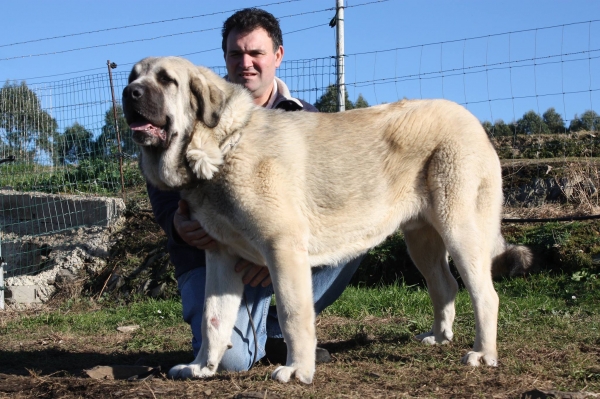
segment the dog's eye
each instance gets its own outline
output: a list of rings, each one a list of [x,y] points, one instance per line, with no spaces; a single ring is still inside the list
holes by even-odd
[[[176,86],[178,85],[176,80],[174,79],[166,73],[164,72],[162,72],[158,74],[157,78],[160,83],[166,85],[173,84]]]

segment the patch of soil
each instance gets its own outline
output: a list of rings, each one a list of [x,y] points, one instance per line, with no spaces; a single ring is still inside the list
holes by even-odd
[[[150,296],[156,298],[169,298],[177,295],[176,281],[174,277],[174,267],[170,262],[166,247],[167,237],[155,220],[147,199],[142,198],[136,200],[135,206],[128,205],[125,222],[122,229],[113,234],[114,244],[111,248],[105,267],[96,274],[91,276],[83,288],[85,295],[95,298],[124,301],[129,301],[142,296]]]
[[[511,353],[510,364],[502,364],[497,368],[469,368],[460,364],[460,357],[469,345],[459,342],[441,346],[427,346],[388,333],[393,326],[407,321],[400,318],[370,318],[362,322],[369,326],[369,334],[340,332],[347,327],[351,330],[356,321],[335,317],[320,317],[319,322],[319,343],[330,351],[333,359],[331,363],[317,365],[314,383],[307,386],[296,382],[283,384],[272,381],[269,376],[276,366],[260,363],[247,372],[222,374],[210,379],[194,381],[174,381],[167,379],[163,373],[147,380],[94,380],[85,376],[82,369],[100,365],[120,364],[159,366],[165,371],[174,364],[190,360],[190,354],[181,352],[127,353],[117,350],[120,344],[114,336],[81,338],[73,337],[57,337],[39,350],[21,352],[22,359],[16,361],[12,369],[6,363],[8,351],[0,351],[0,398],[159,398],[182,397],[205,398],[462,398],[478,397],[501,398],[525,398],[527,393],[552,390],[557,385],[573,384],[567,376],[555,372],[558,363],[564,362],[574,355],[573,348],[553,349],[551,354],[524,348]],[[594,356],[598,347],[592,346],[583,356]],[[526,365],[523,373],[515,372],[515,363]],[[597,378],[589,380],[590,388],[599,388]],[[22,372],[24,364],[31,365],[27,375]],[[37,369],[45,364],[43,373]]]

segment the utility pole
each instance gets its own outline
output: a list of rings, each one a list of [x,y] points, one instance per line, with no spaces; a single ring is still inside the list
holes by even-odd
[[[338,111],[345,111],[345,86],[344,49],[344,11],[343,0],[336,0],[336,31],[337,41],[336,45],[337,65],[337,76],[338,98]]]

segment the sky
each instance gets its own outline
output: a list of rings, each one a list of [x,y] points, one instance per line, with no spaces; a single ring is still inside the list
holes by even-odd
[[[515,120],[531,108],[540,114],[552,105],[567,120],[588,109],[600,110],[600,0],[422,0],[405,1],[347,0],[345,14],[346,80],[351,101],[361,94],[371,105],[406,98],[446,98],[463,104],[482,120]],[[335,55],[335,30],[327,25],[335,13],[335,0],[224,0],[181,1],[131,0],[2,1],[3,25],[0,36],[0,81],[22,81],[32,84],[63,80],[85,75],[105,73],[107,59],[118,64],[116,71],[129,71],[135,62],[147,56],[183,55],[194,63],[211,67],[224,66],[220,30],[223,21],[236,9],[259,5],[279,18],[284,35],[285,61],[327,58]],[[298,96],[312,102],[311,94],[299,92]]]

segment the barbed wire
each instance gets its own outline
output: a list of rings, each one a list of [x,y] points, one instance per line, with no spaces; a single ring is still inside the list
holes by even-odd
[[[596,20],[593,20],[569,23],[538,28],[533,28],[486,35],[477,36],[466,38],[443,41],[412,45],[400,47],[381,50],[375,50],[356,53],[344,54],[347,56],[363,55],[377,53],[389,52],[399,50],[404,50],[417,48],[438,45],[442,45],[452,43],[475,40],[480,39],[520,33],[530,32],[540,30],[552,29],[562,27],[584,24],[589,24],[597,22],[600,22],[600,18]]]
[[[488,71],[507,68],[495,68],[496,66],[540,60],[596,52],[600,50],[598,49],[574,52],[557,54],[539,57],[505,61],[496,63],[462,67],[439,71],[422,73],[390,78],[384,78],[357,82],[353,83],[354,87],[362,87],[372,83],[380,84],[386,81],[403,81],[411,77],[419,77],[425,80],[427,75],[434,74],[444,74],[462,70],[464,74],[471,73],[463,71],[468,70],[484,68]],[[600,20],[593,20],[589,21],[576,22],[539,28],[534,28],[488,35],[453,40],[400,47],[388,49],[346,54],[345,57],[382,53],[394,51],[427,47],[425,46],[441,45],[454,42],[462,42],[495,36],[508,35],[525,32],[556,28],[569,26],[599,22]],[[43,76],[18,79],[12,79],[13,81],[24,80],[31,80],[79,73],[84,72],[105,70],[103,67]],[[186,56],[220,50],[220,47],[181,54],[180,56]],[[328,24],[321,24],[285,33],[290,34],[298,32],[321,27]],[[288,17],[310,13],[320,12],[333,9],[328,9],[312,11],[284,16]],[[383,2],[381,1],[374,1],[351,6],[347,6],[346,8],[354,7]],[[123,66],[132,65],[137,61],[118,64]],[[561,61],[559,62],[568,62],[571,60]]]
[[[107,69],[104,67],[97,67],[99,68],[94,68],[77,71],[68,72],[56,74],[35,77],[12,79],[8,79],[11,81],[25,81],[46,78],[69,75],[85,72],[98,71],[103,71]],[[178,56],[183,57],[214,51],[222,50],[221,46],[216,48],[196,51],[194,52],[177,55]],[[307,62],[312,60],[321,59],[328,59],[331,57],[318,57],[314,58],[295,60],[289,60],[283,61],[284,63],[289,62]],[[138,61],[118,63],[119,66],[126,66],[133,65],[140,60],[136,60]],[[324,25],[318,25],[309,28],[305,28],[300,30],[292,31],[285,34],[295,33],[301,31],[318,27],[322,26]],[[43,83],[42,81],[37,83]]]
[[[42,38],[0,45],[0,48],[44,41],[59,39],[78,36],[98,33],[110,31],[127,29],[137,27],[158,24],[178,21],[198,18],[230,13],[237,11],[238,9],[232,9],[234,10],[221,11],[205,14],[161,20],[122,26],[75,33]],[[278,2],[265,4],[256,6],[255,7],[259,8],[295,2],[302,1],[305,0],[287,0]]]
[[[0,61],[5,61],[17,59],[29,58],[60,54],[96,48],[107,47],[111,46],[127,44],[136,43],[147,41],[151,41],[159,39],[184,35],[196,33],[201,33],[221,29],[220,27],[214,27],[205,29],[176,33],[148,38],[137,39],[125,41],[102,44],[90,46],[76,48],[51,52],[34,54],[10,57],[0,58]]]
[[[200,33],[222,29],[222,26],[217,27],[174,33],[146,38],[136,39],[118,42],[108,43],[56,51],[50,52],[16,56],[0,58],[0,61],[8,61],[12,60],[62,54],[66,53],[105,47],[135,43],[150,41],[178,36]],[[278,19],[281,19],[318,13],[332,11],[336,8],[327,8],[325,9],[315,10],[278,17]],[[287,34],[294,33],[328,25],[329,24],[321,24],[316,26],[300,29],[295,31],[287,32]],[[380,0],[354,5],[351,7],[356,7],[389,1],[391,0]]]
[[[421,72],[413,74],[389,77],[362,81],[351,83],[357,87],[361,87],[373,84],[386,83],[394,80],[399,81],[406,81],[420,79],[436,79],[442,77],[455,76],[463,74],[469,74],[480,73],[486,71],[503,70],[511,68],[529,67],[536,65],[548,65],[560,63],[568,63],[591,59],[598,59],[600,56],[578,58],[567,60],[561,60],[535,63],[535,61],[540,60],[582,54],[587,54],[600,52],[600,49],[584,50],[576,52],[552,55],[535,58],[529,58],[517,60],[506,61],[489,64],[482,64],[471,66],[428,72]],[[534,62],[534,64],[512,65],[525,62]],[[509,66],[498,67],[507,64]],[[348,82],[346,85],[350,85]]]

